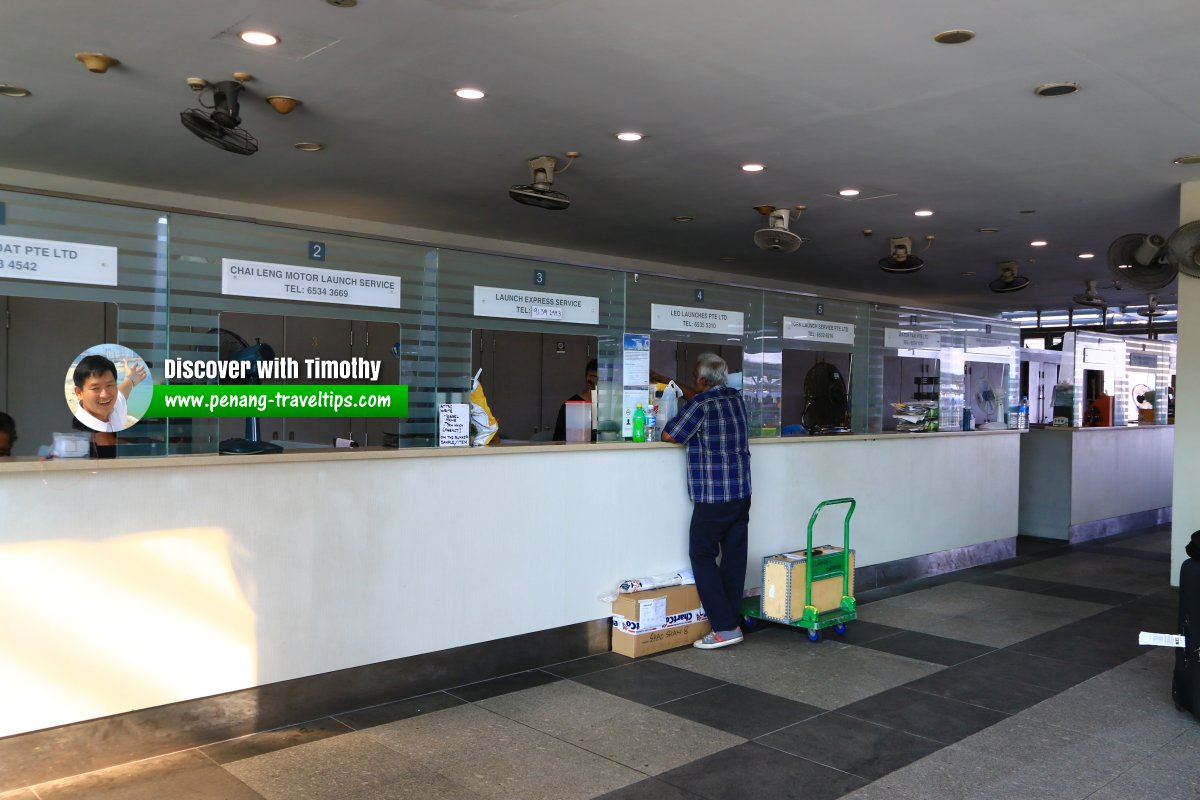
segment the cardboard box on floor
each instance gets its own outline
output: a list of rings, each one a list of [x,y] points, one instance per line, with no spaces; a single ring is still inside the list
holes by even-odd
[[[663,587],[663,588],[619,595],[613,603],[612,651],[632,657],[637,657],[688,645],[704,637],[712,629],[703,611],[695,585]],[[664,608],[665,603],[665,613],[661,622],[650,618],[642,613]],[[661,603],[646,602],[661,599]]]
[[[763,559],[763,578],[760,613],[764,619],[790,624],[803,616],[805,601],[807,564],[806,549],[783,554],[768,556]],[[840,607],[843,588],[843,577],[839,576],[812,580],[812,601],[820,613]],[[830,545],[814,546],[814,555],[819,549],[821,556],[813,555],[819,566],[815,574],[820,574],[829,568],[832,559],[840,570],[844,548]],[[849,555],[849,595],[854,596],[854,574],[855,552],[852,548]]]

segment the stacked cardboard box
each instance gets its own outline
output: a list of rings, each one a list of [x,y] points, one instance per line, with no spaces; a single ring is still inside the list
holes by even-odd
[[[613,603],[612,651],[632,657],[646,655],[688,645],[706,635],[711,629],[694,585],[682,585],[619,595]]]

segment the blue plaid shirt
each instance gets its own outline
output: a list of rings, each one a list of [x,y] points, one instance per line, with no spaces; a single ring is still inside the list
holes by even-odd
[[[750,458],[746,412],[740,393],[730,387],[714,387],[694,396],[666,426],[664,432],[686,447],[688,488],[690,498],[697,503],[719,503],[745,498],[751,496]]]

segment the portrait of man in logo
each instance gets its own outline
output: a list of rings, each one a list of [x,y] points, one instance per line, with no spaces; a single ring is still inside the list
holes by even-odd
[[[83,351],[72,363],[67,373],[64,391],[70,411],[81,424],[94,431],[112,433],[123,431],[137,422],[149,406],[153,383],[144,359],[131,349],[117,344],[100,344]]]

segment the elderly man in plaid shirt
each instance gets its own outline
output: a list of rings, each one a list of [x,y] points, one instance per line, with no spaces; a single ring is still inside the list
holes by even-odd
[[[712,353],[702,353],[695,364],[696,394],[665,427],[662,440],[686,446],[688,491],[694,507],[690,528],[689,553],[700,599],[712,625],[712,632],[693,645],[702,649],[714,649],[742,642],[741,609],[746,570],[751,484],[747,418],[740,392],[727,386],[728,370],[725,360]]]

